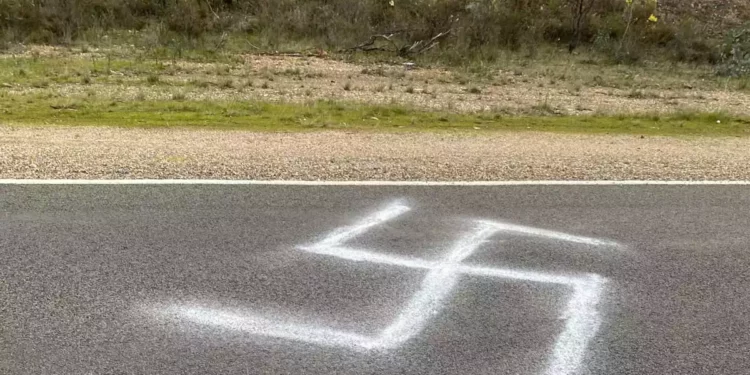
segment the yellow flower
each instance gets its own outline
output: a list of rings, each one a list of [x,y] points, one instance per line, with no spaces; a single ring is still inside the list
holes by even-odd
[[[632,5],[633,0],[626,0],[626,4],[629,6]]]
[[[653,22],[657,22],[658,20],[658,19],[655,15],[651,14],[648,19],[648,21]]]

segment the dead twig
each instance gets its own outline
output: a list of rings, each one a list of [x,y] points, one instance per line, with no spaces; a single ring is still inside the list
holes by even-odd
[[[439,33],[428,40],[421,40],[414,43],[408,48],[400,50],[400,55],[403,57],[410,55],[414,55],[423,53],[435,47],[439,44],[440,40],[446,37],[452,33],[452,28],[447,30]]]
[[[220,18],[220,16],[215,12],[211,6],[210,2],[206,0],[205,3],[207,6],[209,10],[213,15],[216,20],[219,20]]]
[[[373,35],[366,41],[356,46],[345,49],[340,52],[353,51],[373,51],[377,50],[382,51],[387,51],[382,47],[374,47],[376,42],[381,39],[386,41],[393,46],[395,52],[398,48],[393,38],[396,37],[395,36],[404,32],[403,30],[393,32]]]
[[[451,28],[433,36],[429,39],[415,41],[409,45],[398,46],[395,37],[407,31],[408,30],[402,30],[381,34],[372,35],[368,40],[355,46],[338,51],[340,52],[362,51],[367,52],[375,51],[392,52],[397,53],[399,56],[404,57],[423,53],[439,45],[440,41],[454,32]],[[376,43],[381,40],[388,42],[391,48],[377,46]]]
[[[594,5],[596,0],[576,0],[575,6],[574,25],[574,33],[571,40],[569,44],[569,52],[572,53],[575,49],[579,45],[582,31],[583,25],[584,20],[591,11]]]

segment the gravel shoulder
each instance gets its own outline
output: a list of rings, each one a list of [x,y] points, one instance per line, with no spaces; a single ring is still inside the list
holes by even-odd
[[[270,133],[176,129],[136,129],[85,127],[22,127],[0,126],[0,178],[135,179],[140,178],[273,179],[315,180],[554,180],[635,179],[708,180],[750,180],[750,138],[690,138],[558,134],[527,132],[512,133],[498,132],[477,134],[411,133],[390,134],[358,132]]]

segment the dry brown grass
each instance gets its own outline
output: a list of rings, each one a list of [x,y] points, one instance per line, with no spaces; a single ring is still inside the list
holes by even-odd
[[[665,17],[667,21],[678,22],[682,20],[693,18],[701,21],[701,25],[705,26],[707,32],[716,35],[722,34],[725,31],[738,26],[746,22],[750,21],[750,2],[743,0],[659,0],[659,10]]]
[[[134,62],[126,61],[119,64],[131,70],[90,73],[91,60],[101,60],[107,51],[72,52],[68,49],[35,46],[20,54],[0,56],[7,61],[46,61],[47,66],[80,66],[86,77],[92,76],[85,85],[81,78],[59,80],[50,70],[27,68],[29,75],[1,89],[7,95],[37,95],[76,99],[90,97],[93,91],[96,98],[115,101],[154,100],[171,100],[177,92],[180,100],[303,102],[314,100],[348,101],[369,104],[396,104],[425,109],[461,112],[489,111],[510,114],[628,114],[690,112],[722,112],[745,116],[750,115],[750,92],[745,81],[717,78],[710,68],[685,65],[644,64],[639,66],[620,66],[607,64],[585,55],[572,55],[562,59],[541,55],[536,61],[510,56],[495,63],[451,69],[418,66],[409,70],[400,64],[356,60],[348,62],[331,58],[242,55],[232,56],[232,62],[199,63],[186,61],[160,62],[157,71],[152,61],[139,66]],[[17,67],[11,63],[13,71],[4,73],[16,74]]]

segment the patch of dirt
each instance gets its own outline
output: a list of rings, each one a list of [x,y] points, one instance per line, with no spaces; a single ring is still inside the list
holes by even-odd
[[[179,62],[161,74],[159,84],[145,84],[145,77],[131,76],[92,77],[92,84],[69,83],[52,84],[47,87],[12,86],[3,90],[9,94],[55,96],[65,98],[80,98],[93,97],[111,101],[170,100],[177,94],[185,100],[232,101],[260,101],[302,103],[320,100],[328,100],[387,105],[395,104],[424,109],[457,112],[473,112],[488,111],[505,114],[558,115],[671,113],[678,112],[723,112],[740,116],[750,116],[750,91],[743,91],[701,88],[700,82],[677,83],[664,87],[659,82],[645,85],[645,90],[619,86],[619,81],[649,80],[627,71],[611,71],[605,80],[596,74],[594,81],[609,80],[615,82],[614,87],[595,84],[586,85],[573,81],[556,79],[561,73],[538,74],[534,72],[525,73],[510,68],[492,70],[488,79],[472,79],[444,69],[418,67],[410,70],[400,65],[362,65],[327,59],[248,55],[243,65],[202,64]]]
[[[679,88],[636,90],[629,88],[616,88],[575,84],[533,74],[525,75],[515,70],[499,70],[492,72],[493,79],[481,81],[463,80],[450,71],[430,68],[409,69],[398,65],[361,65],[326,59],[264,56],[247,56],[247,63],[257,74],[249,79],[253,81],[253,87],[225,90],[215,87],[187,92],[188,99],[257,100],[303,102],[313,100],[339,100],[375,104],[400,104],[426,109],[465,112],[491,111],[512,114],[612,114],[667,113],[685,111],[724,112],[740,115],[750,115],[750,93],[726,90],[700,90],[687,82]]]

